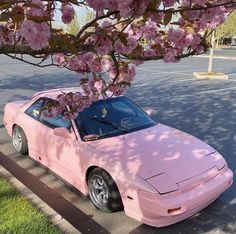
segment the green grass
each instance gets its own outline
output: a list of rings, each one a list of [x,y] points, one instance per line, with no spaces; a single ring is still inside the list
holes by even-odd
[[[60,234],[59,230],[54,226],[52,225],[45,215],[38,210],[34,208],[30,202],[25,198],[20,195],[6,180],[0,177],[0,234]]]

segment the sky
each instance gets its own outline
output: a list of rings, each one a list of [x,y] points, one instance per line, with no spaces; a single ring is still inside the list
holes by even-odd
[[[53,22],[54,27],[59,28],[66,28],[66,25],[62,23],[61,18],[61,10],[60,12],[61,3],[57,3],[57,9],[55,13],[54,20],[54,24]],[[86,16],[86,14],[90,11],[92,11],[92,9],[87,8],[83,6],[82,7],[76,6],[75,5],[75,10],[79,23],[80,21],[82,25],[83,23],[83,21]]]

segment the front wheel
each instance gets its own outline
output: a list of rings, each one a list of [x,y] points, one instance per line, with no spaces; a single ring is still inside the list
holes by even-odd
[[[28,150],[28,145],[26,136],[24,132],[19,126],[15,126],[13,129],[12,137],[12,141],[13,145],[17,152],[21,153],[22,154],[27,154]]]
[[[95,168],[89,175],[88,180],[88,189],[90,198],[95,207],[102,211],[103,212],[114,212],[122,209],[124,207],[123,206],[119,191],[114,181],[109,174],[105,171],[99,168]]]

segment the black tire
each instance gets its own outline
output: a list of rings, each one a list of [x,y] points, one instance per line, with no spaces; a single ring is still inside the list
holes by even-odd
[[[15,126],[13,129],[12,136],[12,141],[13,145],[17,152],[21,153],[22,154],[27,154],[28,152],[28,142],[26,136],[24,132],[19,126]],[[19,145],[18,146],[16,145],[17,135],[18,137],[19,142],[21,138],[21,145],[18,141]]]
[[[94,168],[96,169],[92,170],[88,177],[88,190],[90,198],[95,207],[101,211],[104,212],[108,213],[118,211],[124,208],[123,207],[123,206],[120,194],[116,184],[110,175],[105,171],[100,168]],[[99,189],[94,186],[98,185],[102,187],[101,185],[102,183],[99,184],[98,181],[102,181],[103,179],[104,183],[104,189]],[[98,196],[101,195],[103,191],[106,191],[104,195],[105,196]]]

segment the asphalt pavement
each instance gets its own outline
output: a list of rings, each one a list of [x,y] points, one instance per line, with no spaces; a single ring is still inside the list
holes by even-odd
[[[156,111],[153,116],[154,120],[187,132],[199,138],[212,146],[222,154],[235,174],[236,174],[236,79],[236,61],[229,58],[236,55],[236,49],[216,51],[216,56],[228,57],[228,59],[214,59],[213,68],[214,72],[224,72],[230,76],[230,80],[199,80],[193,77],[192,72],[207,71],[207,58],[197,57],[185,59],[175,64],[166,64],[161,61],[149,61],[138,68],[135,82],[126,95],[145,109],[152,108]],[[147,226],[127,217],[123,211],[111,214],[105,214],[98,211],[92,206],[89,200],[84,198],[76,191],[66,185],[45,169],[37,165],[30,159],[16,153],[11,145],[9,136],[7,134],[2,122],[4,104],[10,101],[28,98],[36,91],[67,86],[78,85],[80,76],[64,69],[52,68],[42,69],[0,56],[0,150],[18,165],[36,177],[41,181],[60,194],[72,204],[94,220],[98,224],[110,233],[179,233],[236,233],[236,182],[211,205],[198,214],[186,220],[172,226],[163,228],[155,228]]]

